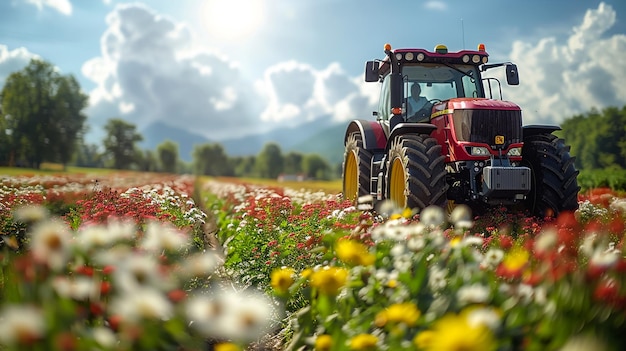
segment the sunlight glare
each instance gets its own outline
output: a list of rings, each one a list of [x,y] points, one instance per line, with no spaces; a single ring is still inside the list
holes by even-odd
[[[258,29],[263,25],[265,18],[265,1],[261,0],[210,0],[205,2],[202,15],[205,28],[210,36],[221,39],[228,39],[230,40],[251,38]]]

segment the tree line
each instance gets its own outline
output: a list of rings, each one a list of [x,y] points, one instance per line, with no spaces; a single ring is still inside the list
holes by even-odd
[[[341,173],[341,164],[331,165],[318,154],[284,153],[276,143],[268,143],[257,155],[230,157],[218,142],[194,146],[192,163],[183,162],[179,157],[178,146],[175,142],[167,140],[157,146],[157,150],[143,150],[137,146],[144,138],[137,130],[135,125],[119,118],[111,118],[104,127],[106,135],[101,145],[87,143],[84,137],[89,128],[84,110],[88,104],[88,96],[83,93],[77,80],[72,75],[62,75],[48,62],[34,58],[25,68],[9,75],[0,93],[0,165],[40,168],[42,162],[51,162],[82,167],[99,167],[180,173],[193,173],[201,175],[276,178],[281,174],[299,175],[307,178],[326,179],[339,177]],[[585,170],[602,169],[626,169],[626,106],[621,108],[609,107],[599,111],[594,109],[589,112],[566,119],[561,125],[562,129],[559,133],[571,147],[571,154],[576,156],[576,168]]]
[[[89,128],[84,110],[88,104],[88,96],[83,93],[76,79],[70,75],[62,75],[48,62],[34,58],[25,68],[8,76],[0,95],[0,165],[28,167],[38,169],[43,162],[61,163],[64,168],[69,165],[84,167],[127,169],[181,173],[193,172],[202,175],[276,178],[281,174],[296,174],[308,178],[327,179],[337,176],[336,166],[333,170],[326,160],[317,154],[283,153],[278,144],[269,142],[257,155],[241,157],[230,157],[219,143],[210,143],[194,146],[192,163],[183,162],[179,157],[178,144],[167,139],[154,150],[144,150],[137,146],[143,139],[135,125],[119,118],[110,118],[105,126],[105,136],[101,145],[87,143],[84,137]]]
[[[610,107],[599,110],[593,109],[587,113],[574,116],[564,121],[561,125],[562,129],[561,133],[571,148],[570,153],[576,157],[576,165],[578,169],[590,170],[599,169],[626,169],[626,105],[620,108]]]

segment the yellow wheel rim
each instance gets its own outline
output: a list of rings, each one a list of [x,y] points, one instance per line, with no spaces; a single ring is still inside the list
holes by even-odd
[[[456,207],[456,204],[454,200],[448,200],[446,208],[447,215],[450,216],[450,215]]]
[[[390,183],[389,187],[390,191],[390,200],[399,207],[403,209],[407,207],[407,198],[405,192],[406,185],[406,181],[405,168],[400,158],[397,158],[393,160],[391,171]]]
[[[354,152],[349,152],[346,159],[345,164],[343,186],[343,192],[345,198],[352,201],[356,201],[358,196],[358,176],[357,167],[356,156]]]

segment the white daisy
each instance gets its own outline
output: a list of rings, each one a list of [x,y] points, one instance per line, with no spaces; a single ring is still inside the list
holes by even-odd
[[[207,251],[200,253],[196,253],[189,256],[182,262],[182,274],[186,277],[205,277],[210,275],[214,273],[217,267],[222,264],[223,259],[214,252]]]
[[[31,342],[43,336],[45,332],[46,328],[45,320],[42,311],[33,306],[23,305],[5,305],[0,313],[0,344],[7,345],[13,345],[26,342]]]
[[[14,216],[17,221],[27,223],[31,223],[40,221],[45,219],[49,217],[49,212],[47,208],[43,206],[34,204],[27,205],[21,206],[14,211]]]
[[[132,291],[128,291],[125,293],[114,296],[110,303],[110,310],[111,314],[120,316],[122,320],[134,323],[144,320],[168,320],[173,314],[173,308],[172,304],[167,298],[164,293],[156,289],[148,287],[138,287]]]
[[[446,223],[446,217],[444,211],[441,207],[435,206],[428,206],[422,210],[419,216],[419,221],[427,227],[439,227]]]
[[[220,290],[192,297],[186,302],[186,313],[191,325],[205,337],[222,338],[243,342],[249,342],[257,339],[267,332],[273,318],[277,318],[277,312],[268,297],[260,293],[241,292]]]
[[[143,236],[139,245],[143,249],[154,252],[160,252],[163,250],[170,252],[174,252],[182,250],[190,246],[191,243],[187,234],[177,228],[170,223],[165,223],[157,221],[150,221],[147,226],[144,236]]]
[[[502,320],[501,315],[494,308],[486,307],[472,309],[467,316],[469,324],[473,326],[477,326],[484,325],[490,329],[495,332],[500,328]]]
[[[60,270],[65,266],[70,256],[70,243],[72,236],[66,224],[59,219],[54,218],[43,222],[36,223],[30,233],[31,238],[30,246],[34,259],[38,262],[44,263],[54,270]]]
[[[481,284],[473,284],[460,287],[457,292],[457,298],[459,305],[464,306],[470,304],[477,304],[486,303],[490,297],[490,293],[489,288]]]

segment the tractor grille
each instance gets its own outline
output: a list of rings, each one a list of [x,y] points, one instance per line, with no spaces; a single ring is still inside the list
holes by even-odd
[[[457,138],[460,141],[464,141],[488,144],[493,148],[496,148],[495,140],[496,136],[505,136],[505,144],[500,146],[505,148],[512,143],[517,143],[522,141],[522,120],[521,111],[517,110],[498,110],[476,109],[474,110],[455,110],[453,114],[454,125]]]

